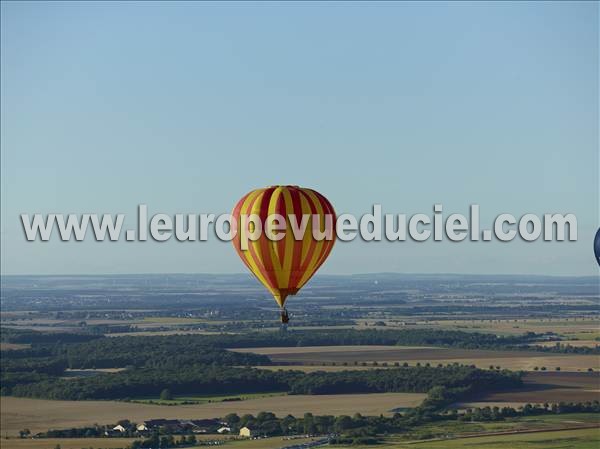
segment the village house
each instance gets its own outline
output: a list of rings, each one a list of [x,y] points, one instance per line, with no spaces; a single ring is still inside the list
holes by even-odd
[[[146,421],[142,422],[141,424],[137,426],[138,430],[143,431],[139,429],[141,427],[145,428],[145,431],[150,431],[158,428],[162,428],[168,431],[175,432],[180,429],[180,424],[179,420],[175,419],[153,419]]]
[[[214,433],[221,428],[228,428],[227,423],[217,419],[201,419],[189,420],[167,419],[153,419],[142,422],[136,426],[136,430],[141,433],[152,431],[156,429],[162,429],[172,433],[179,433],[192,432],[196,434]]]
[[[239,436],[243,437],[247,437],[249,438],[253,436],[253,431],[249,428],[245,426],[245,427],[240,428],[239,432]]]

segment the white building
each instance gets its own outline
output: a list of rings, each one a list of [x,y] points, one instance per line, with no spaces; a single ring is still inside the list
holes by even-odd
[[[246,437],[252,437],[253,433],[251,429],[247,427],[242,427],[239,432],[239,436]]]

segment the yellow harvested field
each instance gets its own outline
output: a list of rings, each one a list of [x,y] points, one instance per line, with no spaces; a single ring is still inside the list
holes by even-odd
[[[110,424],[122,419],[128,419],[135,422],[151,419],[164,418],[173,418],[189,419],[221,417],[233,412],[240,414],[250,413],[255,414],[261,411],[269,411],[282,416],[289,414],[300,416],[306,412],[335,415],[361,413],[367,415],[390,415],[392,409],[399,407],[413,407],[421,403],[426,394],[412,393],[382,393],[383,394],[327,395],[301,395],[268,397],[238,401],[188,405],[168,406],[110,401],[57,401],[10,397],[0,397],[0,405],[2,409],[0,426],[2,435],[16,435],[20,429],[28,428],[34,433],[45,431],[51,428],[61,428],[78,427],[95,424]]]
[[[475,350],[452,348],[421,347],[385,346],[324,346],[318,347],[242,348],[234,350],[240,352],[250,352],[268,355],[275,364],[281,364],[283,369],[298,369],[300,365],[308,366],[315,365],[332,365],[333,370],[355,369],[354,363],[366,363],[370,365],[374,362],[392,364],[396,362],[412,365],[429,363],[434,366],[441,364],[457,363],[475,366],[486,369],[491,365],[512,370],[534,371],[535,367],[542,368],[552,371],[559,367],[563,371],[587,371],[589,367],[595,370],[600,369],[600,356],[594,355],[566,354],[557,354],[529,351],[507,351]]]

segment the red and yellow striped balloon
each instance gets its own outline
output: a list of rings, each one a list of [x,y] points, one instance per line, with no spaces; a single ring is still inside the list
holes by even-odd
[[[237,233],[233,240],[234,247],[242,260],[250,270],[270,292],[282,309],[288,295],[295,295],[308,281],[324,262],[330,253],[335,241],[335,212],[330,202],[321,194],[311,189],[294,186],[272,186],[251,191],[238,201],[233,211],[232,231]],[[278,241],[270,239],[264,231],[268,217],[279,213],[285,220],[285,236]],[[242,226],[241,216],[249,217],[254,214],[258,216],[263,226],[263,231],[255,241],[249,241],[244,233],[253,230],[250,226]],[[303,215],[309,215],[302,240],[295,240],[291,215],[295,216],[296,229],[302,225]],[[313,225],[316,231],[324,232],[329,226],[332,238],[319,240],[313,235]],[[276,230],[272,234],[280,234]],[[247,248],[243,250],[245,242]]]

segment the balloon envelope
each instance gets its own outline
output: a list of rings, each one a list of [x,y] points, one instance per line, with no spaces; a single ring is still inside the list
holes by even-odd
[[[600,265],[600,228],[599,228],[595,236],[594,243],[594,251],[595,255],[598,265]]]
[[[295,295],[308,281],[324,262],[332,250],[335,240],[335,212],[330,202],[321,194],[311,189],[294,186],[272,186],[251,191],[239,200],[232,213],[233,217],[232,230],[235,234],[233,244],[238,254],[247,267],[270,292],[280,307],[283,307],[288,295]],[[248,237],[256,230],[248,217],[254,214],[258,216],[263,229],[258,238],[253,241]],[[276,226],[275,221],[266,218],[279,214],[285,221]],[[329,238],[316,239],[328,233]],[[270,225],[270,236],[265,232]],[[314,231],[323,233],[315,236]],[[304,233],[299,232],[305,226]],[[300,241],[295,239],[301,235]]]

